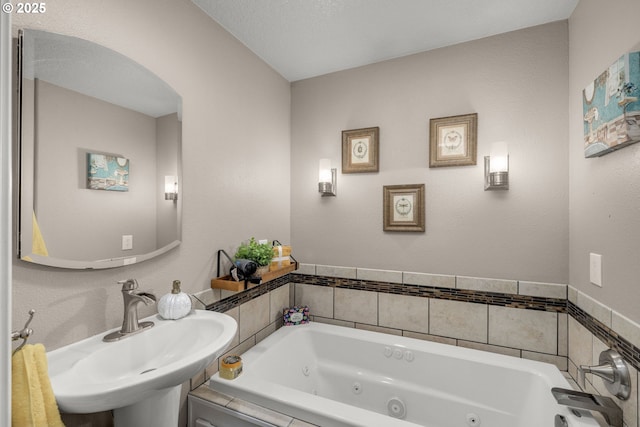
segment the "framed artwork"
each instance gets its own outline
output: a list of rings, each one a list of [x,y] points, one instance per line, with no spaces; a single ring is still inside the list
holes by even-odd
[[[457,166],[476,165],[477,149],[477,113],[471,114],[431,119],[430,122],[430,139],[429,162],[429,167]]]
[[[87,162],[88,166],[87,173],[87,188],[95,190],[120,191],[129,191],[129,159],[110,155],[91,153],[87,153]]]
[[[383,187],[383,231],[412,231],[425,232],[425,184],[413,184],[411,185],[392,185]]]
[[[640,52],[629,52],[619,58],[590,83],[583,91],[583,118],[584,140],[584,158],[598,157],[635,143],[640,142]]]
[[[342,173],[356,173],[379,172],[379,127],[372,127],[359,129],[342,131]]]

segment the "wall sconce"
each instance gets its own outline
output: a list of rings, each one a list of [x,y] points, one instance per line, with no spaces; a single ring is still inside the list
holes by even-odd
[[[509,190],[509,164],[508,147],[506,142],[497,142],[492,144],[490,156],[484,156],[484,165],[485,191],[498,190]]]
[[[336,189],[337,169],[331,167],[331,159],[321,159],[319,163],[319,175],[318,190],[323,197],[328,196],[336,196]]]
[[[165,176],[165,200],[171,200],[175,202],[178,198],[178,176]]]

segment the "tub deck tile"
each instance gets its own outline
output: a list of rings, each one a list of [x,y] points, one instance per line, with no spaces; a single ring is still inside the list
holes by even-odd
[[[303,421],[297,419],[293,419],[293,420],[289,426],[290,427],[321,427],[314,424],[313,424]]]
[[[233,400],[226,405],[227,408],[235,411],[261,420],[272,424],[279,427],[289,427],[293,419],[292,417],[276,412],[255,404],[234,397]]]
[[[216,404],[222,406],[226,406],[234,399],[233,397],[220,392],[214,390],[210,388],[205,384],[204,384],[193,390],[190,393],[193,395],[198,397],[202,399]]]

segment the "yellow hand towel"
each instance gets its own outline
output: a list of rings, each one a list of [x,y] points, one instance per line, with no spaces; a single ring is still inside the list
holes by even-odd
[[[12,427],[64,427],[51,386],[49,377],[45,350],[43,344],[26,345],[12,356]]]

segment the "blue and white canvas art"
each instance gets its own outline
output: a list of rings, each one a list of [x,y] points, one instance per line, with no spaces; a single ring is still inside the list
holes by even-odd
[[[585,158],[600,156],[640,141],[640,52],[631,52],[622,56],[612,64],[590,84],[583,91],[584,148]]]
[[[88,153],[87,158],[88,167],[87,176],[87,188],[96,190],[119,191],[129,191],[129,159],[125,158],[108,155],[92,153]]]

